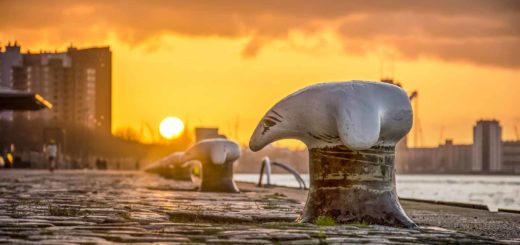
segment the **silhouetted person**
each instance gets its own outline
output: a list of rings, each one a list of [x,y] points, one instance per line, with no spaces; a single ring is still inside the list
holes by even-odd
[[[95,164],[97,169],[99,170],[102,169],[102,160],[100,158],[96,158]]]
[[[54,140],[51,140],[50,144],[47,145],[47,147],[48,163],[49,171],[52,173],[55,167],[58,150],[58,148]]]

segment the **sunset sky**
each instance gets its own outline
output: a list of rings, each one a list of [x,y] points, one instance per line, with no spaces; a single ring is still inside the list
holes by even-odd
[[[79,48],[110,45],[113,55],[113,129],[131,127],[139,130],[143,121],[158,129],[161,120],[173,114],[188,122],[189,126],[217,126],[232,139],[236,139],[234,131],[237,118],[239,122],[238,141],[246,143],[259,120],[272,105],[288,94],[305,86],[319,82],[347,80],[379,80],[382,76],[393,76],[408,92],[419,90],[419,113],[423,134],[423,146],[437,145],[442,137],[454,139],[455,143],[471,143],[473,126],[476,120],[496,118],[502,123],[504,139],[516,139],[514,127],[520,127],[520,1],[456,1],[297,1],[269,0],[247,1],[15,1],[0,0],[0,46],[16,39],[24,51],[55,50],[63,51],[71,43]]]

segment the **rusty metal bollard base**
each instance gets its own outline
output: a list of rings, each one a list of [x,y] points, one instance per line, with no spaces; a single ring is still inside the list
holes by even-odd
[[[226,162],[222,164],[216,164],[209,162],[202,162],[202,178],[200,188],[199,190],[202,192],[215,192],[236,193],[240,192],[234,181],[233,176],[233,161],[229,162]]]
[[[330,216],[338,223],[363,223],[413,228],[418,227],[406,214],[400,204],[395,189],[394,146],[375,146],[367,150],[355,151],[349,149],[342,145],[332,147],[309,149],[311,183],[307,201],[302,215],[299,219],[300,222],[313,222],[318,216]]]

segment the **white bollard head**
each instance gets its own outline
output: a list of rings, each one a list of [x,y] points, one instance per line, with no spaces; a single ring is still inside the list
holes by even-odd
[[[189,148],[185,153],[182,160],[185,162],[193,160],[204,161],[208,161],[214,164],[223,164],[227,162],[233,162],[240,157],[240,149],[238,144],[232,141],[225,139],[206,139],[198,142]]]
[[[232,141],[224,139],[207,139],[196,143],[188,149],[184,155],[183,161],[199,161],[202,166],[202,177],[199,190],[205,192],[221,192],[235,193],[240,192],[233,179],[233,164],[240,156],[240,149],[238,144]]]
[[[254,151],[258,151],[270,143],[280,139],[297,139],[302,141],[310,148],[344,145],[348,148],[354,150],[361,150],[368,149],[375,145],[393,145],[408,133],[412,125],[412,110],[408,96],[400,87],[386,83],[361,81],[323,83],[310,86],[296,92],[286,97],[272,107],[264,116],[252,135],[249,146]]]

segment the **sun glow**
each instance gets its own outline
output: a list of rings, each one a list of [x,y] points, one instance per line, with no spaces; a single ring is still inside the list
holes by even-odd
[[[160,124],[159,129],[161,136],[162,136],[167,139],[171,139],[176,138],[183,132],[184,128],[184,124],[181,119],[171,116],[169,117],[165,117]]]

